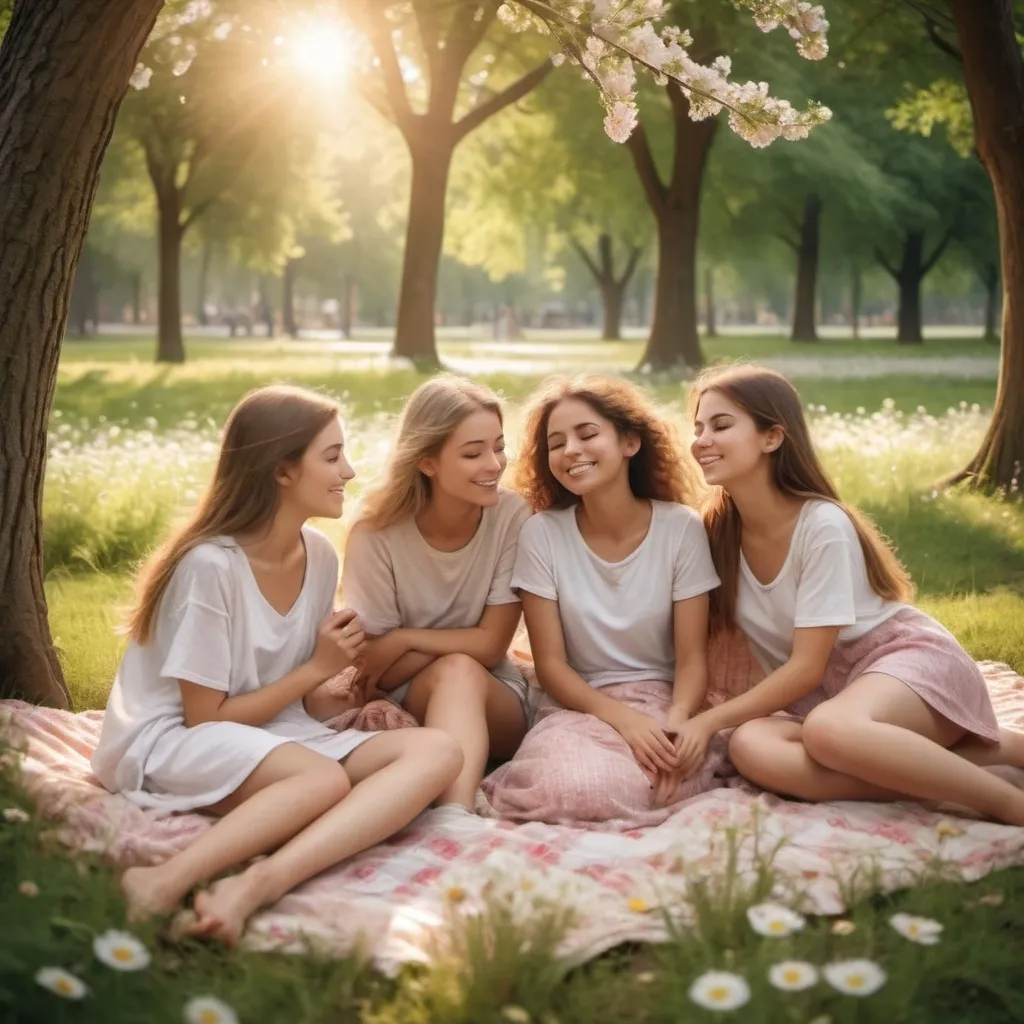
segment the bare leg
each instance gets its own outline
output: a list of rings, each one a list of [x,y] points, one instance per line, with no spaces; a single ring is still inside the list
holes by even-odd
[[[849,775],[824,767],[809,756],[801,739],[802,725],[796,721],[766,718],[751,721],[737,728],[730,740],[729,759],[744,778],[769,791],[813,802],[846,800],[887,801],[906,799],[906,795],[862,781]]]
[[[393,835],[431,803],[455,779],[463,763],[459,749],[449,736],[432,729],[409,729],[378,734],[356,749],[345,761],[345,769],[354,787],[346,799],[329,809],[268,858],[253,865],[239,875],[221,881],[196,897],[197,930],[214,936],[231,946],[237,942],[249,917],[262,906],[276,901],[291,889],[337,863]]]
[[[820,764],[872,784],[920,798],[952,802],[1009,824],[1024,825],[1024,792],[948,749],[964,737],[965,731],[931,708],[906,685],[881,673],[868,673],[849,684],[841,693],[815,708],[803,723],[801,738],[808,755]]]
[[[170,912],[193,887],[257,855],[277,847],[347,796],[351,787],[344,769],[335,761],[298,744],[290,743],[274,748],[232,795],[206,811],[224,816],[199,839],[161,865],[128,869],[121,878],[132,916]]]
[[[472,810],[489,754],[500,757],[510,757],[519,746],[526,730],[522,706],[512,691],[497,680],[476,660],[464,655],[449,655],[438,659],[414,677],[404,704],[407,710],[426,726],[442,730],[454,738],[462,750],[464,758],[463,767],[456,781],[441,794],[438,803],[456,803]]]
[[[1024,733],[1000,728],[1000,740],[995,743],[987,743],[973,736],[968,736],[955,744],[950,748],[953,752],[977,765],[986,766],[1005,765],[1024,769]]]

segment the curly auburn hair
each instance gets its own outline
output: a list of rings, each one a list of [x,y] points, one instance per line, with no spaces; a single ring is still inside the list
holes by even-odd
[[[548,423],[552,411],[560,401],[575,398],[589,405],[598,415],[612,423],[621,437],[633,435],[641,440],[639,450],[630,459],[628,471],[629,484],[634,497],[688,504],[695,504],[700,488],[693,462],[686,457],[673,425],[658,413],[648,395],[640,388],[620,378],[600,375],[586,375],[572,378],[560,377],[544,382],[528,402],[522,443],[515,469],[514,486],[530,503],[535,511],[568,507],[582,500],[557,482],[549,466]]]

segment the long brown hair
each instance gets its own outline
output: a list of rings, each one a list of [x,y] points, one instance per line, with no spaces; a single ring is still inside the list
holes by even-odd
[[[397,435],[380,481],[365,491],[355,523],[366,523],[374,532],[419,513],[430,501],[430,479],[418,468],[421,460],[437,455],[459,425],[470,415],[481,410],[493,412],[503,425],[503,411],[500,399],[489,388],[453,374],[442,373],[425,382],[414,391],[404,406],[397,429]]]
[[[844,510],[855,527],[866,564],[868,580],[873,590],[884,599],[906,601],[912,596],[911,579],[885,538],[862,512],[843,503],[815,452],[797,389],[779,373],[757,365],[747,364],[708,369],[695,380],[690,393],[691,419],[695,419],[700,400],[708,391],[717,391],[749,415],[760,432],[777,426],[784,432],[784,441],[770,455],[772,484],[788,497],[827,500]],[[711,629],[714,634],[734,627],[742,525],[735,503],[723,487],[711,487],[702,504],[702,513],[710,543],[712,556],[722,585],[711,593]]]
[[[249,392],[233,409],[227,421],[213,478],[189,520],[148,560],[137,577],[135,604],[126,621],[126,633],[141,645],[150,640],[159,604],[181,559],[196,545],[218,536],[232,536],[260,531],[271,524],[281,498],[275,472],[283,465],[297,465],[316,436],[341,414],[338,404],[327,397],[290,385],[272,385]]]
[[[587,375],[573,378],[554,378],[542,384],[530,401],[521,449],[516,465],[515,486],[536,511],[570,507],[581,499],[561,485],[552,474],[549,464],[548,423],[553,408],[564,399],[579,399],[614,425],[620,436],[635,435],[640,439],[640,448],[630,459],[628,469],[629,485],[634,497],[693,504],[699,491],[696,473],[691,461],[687,459],[673,425],[657,412],[652,402],[641,389],[620,378],[600,375]]]

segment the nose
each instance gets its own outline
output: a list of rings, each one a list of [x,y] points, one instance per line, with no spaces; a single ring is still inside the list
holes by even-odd
[[[563,451],[566,456],[573,455],[581,450],[581,446],[577,439],[571,437],[566,440]]]
[[[340,474],[343,480],[347,482],[355,477],[355,470],[347,460],[343,460],[340,466]]]
[[[710,436],[706,434],[703,434],[695,437],[692,443],[693,448],[701,447],[705,448],[710,446],[712,442]]]

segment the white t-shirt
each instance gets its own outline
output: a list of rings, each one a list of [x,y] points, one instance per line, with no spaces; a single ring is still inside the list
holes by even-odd
[[[530,519],[521,532],[512,587],[558,602],[568,665],[594,688],[623,682],[659,680],[672,682],[675,672],[673,603],[706,593],[719,585],[703,524],[698,514],[687,506],[652,500],[652,517],[647,536],[627,558],[613,564],[598,557],[585,542],[577,524],[576,507],[542,512]]]
[[[870,587],[864,556],[855,527],[845,511],[830,501],[812,500],[803,504],[784,564],[775,579],[764,585],[756,579],[741,551],[736,610],[737,624],[748,638],[753,654],[766,672],[772,672],[791,657],[795,628],[841,626],[838,641],[856,639],[908,606],[882,598]]]
[[[477,626],[486,606],[516,603],[520,600],[510,584],[520,530],[531,514],[530,506],[518,493],[502,489],[496,505],[485,507],[474,537],[458,551],[440,551],[425,541],[412,515],[379,531],[358,524],[348,536],[342,568],[342,592],[346,605],[358,611],[368,634],[381,635],[401,627],[413,629],[459,629]],[[523,687],[526,681],[507,657],[489,671],[500,679]]]

